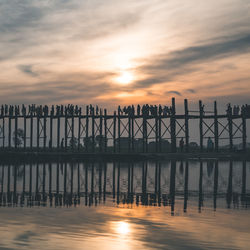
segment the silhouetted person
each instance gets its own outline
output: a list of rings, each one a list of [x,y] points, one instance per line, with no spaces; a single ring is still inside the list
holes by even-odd
[[[64,148],[64,138],[62,138],[61,143],[61,148]]]
[[[209,137],[208,136],[207,147],[207,148],[209,152],[213,151],[213,146],[214,144],[211,138]]]
[[[179,143],[180,151],[183,152],[184,148],[184,141],[182,137]]]

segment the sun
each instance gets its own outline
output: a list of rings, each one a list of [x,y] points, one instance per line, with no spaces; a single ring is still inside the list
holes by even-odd
[[[126,71],[122,71],[124,72],[121,72],[120,76],[116,79],[119,84],[126,85],[130,84],[133,80],[134,78],[131,72]]]

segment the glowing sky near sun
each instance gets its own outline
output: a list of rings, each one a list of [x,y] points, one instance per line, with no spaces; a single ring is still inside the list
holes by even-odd
[[[249,69],[250,51],[250,0],[213,0],[209,1],[191,0],[145,0],[141,1],[93,0],[89,1],[71,0],[11,0],[0,0],[0,95],[1,103],[36,103],[47,104],[58,103],[99,104],[111,107],[118,104],[145,103],[164,103],[174,96],[182,102],[185,97],[195,101],[202,99],[208,102],[217,99],[224,103],[231,101],[241,103],[247,102],[250,92],[250,73]]]

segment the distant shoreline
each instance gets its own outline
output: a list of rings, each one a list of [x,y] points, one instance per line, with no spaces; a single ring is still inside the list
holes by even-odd
[[[35,151],[29,152],[22,152],[0,151],[1,164],[8,163],[14,163],[16,164],[30,162],[56,162],[61,161],[65,162],[72,161],[102,161],[106,162],[113,161],[119,161],[130,162],[148,160],[207,160],[243,160],[250,161],[250,152],[245,153],[239,152],[232,153],[226,152],[214,153],[216,152],[210,152],[176,153],[94,153],[72,152],[39,152]]]

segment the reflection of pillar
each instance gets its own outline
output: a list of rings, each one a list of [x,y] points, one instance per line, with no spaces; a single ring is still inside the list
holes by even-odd
[[[155,167],[155,196],[157,194],[158,190],[158,162],[156,162]]]
[[[232,182],[233,168],[233,164],[232,160],[230,160],[230,164],[229,173],[228,181],[227,196],[227,204],[228,208],[230,208],[232,200]]]
[[[215,211],[217,206],[216,202],[217,200],[218,184],[218,161],[216,161],[215,164],[214,179],[214,209]]]
[[[94,190],[94,163],[92,163],[91,179],[91,193],[93,196]]]
[[[134,173],[134,165],[132,162],[131,167],[131,189],[130,190],[133,195],[133,189],[134,189],[133,185]]]
[[[2,165],[2,176],[1,189],[1,193],[3,193],[4,177],[4,167],[6,166]]]
[[[108,164],[104,163],[104,177],[103,192],[103,201],[107,200],[106,199],[106,182],[107,176],[106,175],[107,169],[107,165]]]
[[[187,210],[188,196],[188,188],[189,172],[189,165],[188,161],[186,161],[185,166],[185,175],[184,190],[184,212],[188,211]]]
[[[113,164],[113,182],[112,180],[113,188],[113,199],[115,199],[115,177],[116,165],[114,161]]]
[[[32,191],[32,164],[30,164],[30,170],[29,183],[29,193],[31,197]]]
[[[243,164],[242,169],[242,184],[241,199],[242,205],[246,204],[245,203],[246,195],[246,162],[245,160],[241,163]]]
[[[74,181],[73,168],[73,162],[71,165],[71,196],[73,193],[73,187]]]
[[[102,163],[99,163],[99,203],[101,198],[102,192],[102,165],[103,167]]]
[[[174,215],[174,211],[175,199],[175,184],[176,168],[176,162],[175,160],[171,160],[171,165],[170,182],[170,192],[171,208],[171,215]]]
[[[158,204],[160,207],[161,203],[161,163],[159,163],[158,168]]]
[[[67,190],[67,163],[64,163],[64,194],[66,194]]]
[[[128,164],[128,197],[130,193],[130,164]]]
[[[46,177],[45,179],[46,175],[46,166],[44,162],[43,167],[43,188],[42,193],[43,191],[43,195],[45,198],[45,186],[46,182],[45,184],[46,180]]]
[[[37,162],[36,169],[36,195],[38,192],[38,185],[39,179],[38,181],[39,173],[39,165]]]
[[[118,175],[117,179],[118,177],[117,182],[117,204],[119,204],[119,200],[120,188],[120,161],[118,164]]]
[[[79,198],[80,198],[80,168],[79,163],[78,161],[77,168],[77,190]]]
[[[8,165],[8,174],[7,187],[7,192],[10,193],[10,165]]]
[[[58,196],[59,190],[59,162],[57,162],[57,170],[56,179],[57,177],[56,182],[56,192]]]
[[[14,171],[14,198],[16,196],[16,192],[17,180],[17,165],[13,165]]]
[[[49,193],[51,196],[52,186],[52,167],[50,162],[49,164]]]
[[[203,183],[203,163],[204,162],[200,161],[200,170],[199,185],[199,203],[198,208],[199,206],[199,212],[201,212],[201,208],[203,204],[203,189],[202,191]]]
[[[88,166],[89,165],[85,164],[85,205],[87,205],[88,199]]]

